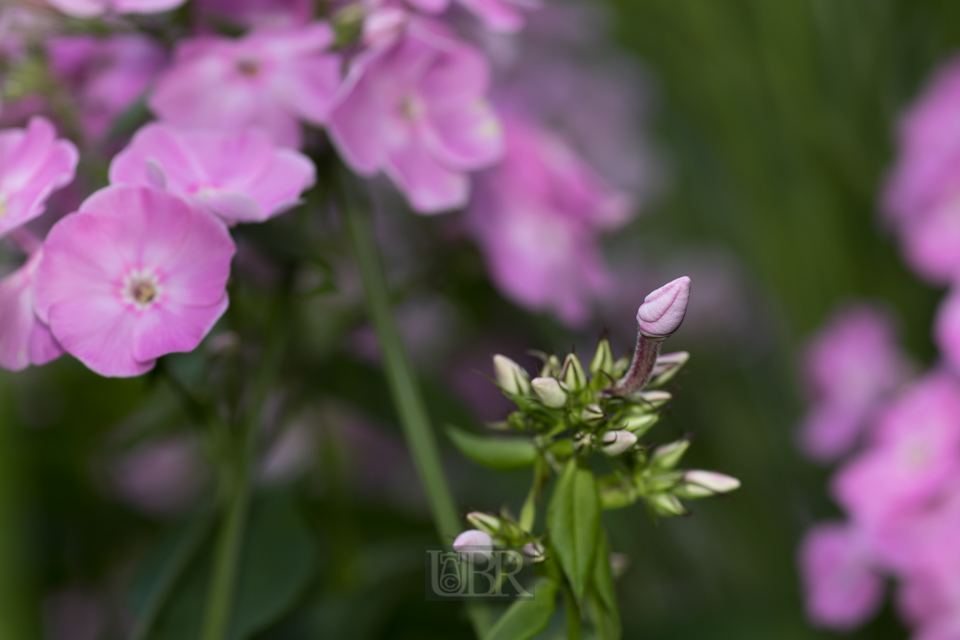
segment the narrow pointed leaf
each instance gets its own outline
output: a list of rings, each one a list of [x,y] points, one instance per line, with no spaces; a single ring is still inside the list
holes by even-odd
[[[483,640],[527,640],[534,637],[546,628],[555,610],[558,585],[556,581],[545,578],[539,578],[535,584],[535,596],[533,600],[521,600],[512,604]]]
[[[600,523],[600,501],[596,480],[591,470],[574,458],[567,463],[559,478],[548,510],[547,523],[551,542],[578,601],[582,601],[593,567]]]
[[[510,470],[528,467],[534,464],[537,454],[537,448],[530,440],[519,438],[484,437],[453,427],[447,427],[447,435],[453,443],[465,456],[478,463],[491,468],[502,470]]]

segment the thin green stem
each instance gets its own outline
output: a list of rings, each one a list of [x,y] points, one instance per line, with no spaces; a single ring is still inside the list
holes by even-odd
[[[426,492],[438,534],[443,542],[463,530],[457,509],[442,468],[438,444],[412,367],[391,310],[390,297],[384,269],[376,242],[368,223],[359,206],[349,178],[342,175],[339,192],[339,208],[357,257],[371,319],[379,340],[385,374],[404,434],[421,482]],[[467,610],[477,635],[482,638],[492,625],[488,610],[479,603],[469,603]]]
[[[175,550],[173,556],[163,570],[149,595],[142,614],[130,636],[130,640],[147,640],[152,632],[154,626],[176,585],[184,574],[196,555],[207,536],[213,523],[212,513],[204,512],[195,519]]]
[[[580,640],[581,636],[581,618],[579,606],[575,596],[568,582],[564,578],[563,587],[566,619],[567,623],[567,640]]]
[[[289,291],[285,291],[279,307],[275,312],[267,332],[267,342],[249,393],[249,401],[229,449],[223,476],[225,511],[215,549],[214,563],[200,640],[226,640],[230,624],[250,501],[251,476],[261,426],[260,421],[270,387],[279,373],[287,337],[286,327],[282,326],[289,301]]]

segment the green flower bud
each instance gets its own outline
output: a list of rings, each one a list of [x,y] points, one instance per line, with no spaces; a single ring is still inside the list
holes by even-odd
[[[603,435],[601,449],[604,454],[611,457],[615,457],[624,453],[635,445],[638,440],[637,436],[629,431],[623,430],[609,431]]]
[[[693,499],[707,497],[730,492],[738,489],[741,485],[740,481],[736,478],[715,472],[699,470],[689,470],[684,473],[682,483],[674,491],[674,495],[683,498]]]
[[[655,466],[661,469],[668,470],[676,466],[690,445],[690,440],[685,439],[664,445],[656,449],[653,454],[650,461],[651,466]]]
[[[621,421],[619,426],[632,432],[639,437],[646,433],[652,426],[658,422],[660,418],[659,414],[646,411],[628,411]]]
[[[539,399],[547,406],[553,408],[559,408],[565,406],[567,399],[567,394],[562,388],[560,382],[554,378],[548,377],[538,377],[533,380],[531,384],[533,390]]]
[[[642,405],[652,409],[660,408],[672,399],[672,395],[669,392],[657,390],[650,391],[644,391],[634,394],[634,399],[638,400]]]
[[[667,517],[685,515],[687,512],[679,500],[674,495],[666,493],[660,493],[647,498],[648,502],[657,514]]]
[[[594,379],[609,376],[609,381],[614,382],[614,361],[610,345],[608,340],[602,339],[599,343],[596,352],[590,365],[590,372]]]
[[[596,403],[591,403],[582,409],[581,418],[584,422],[594,424],[603,421],[606,417],[600,405]]]
[[[502,355],[495,355],[493,359],[495,375],[498,383],[506,392],[516,395],[524,395],[530,392],[529,374],[522,367],[512,360]]]
[[[569,354],[564,361],[563,372],[563,381],[569,390],[573,392],[579,392],[587,386],[588,381],[583,368],[579,360],[575,354]]]
[[[650,387],[658,387],[670,381],[688,361],[690,356],[689,352],[676,352],[659,356],[653,370],[651,379],[646,386]]]

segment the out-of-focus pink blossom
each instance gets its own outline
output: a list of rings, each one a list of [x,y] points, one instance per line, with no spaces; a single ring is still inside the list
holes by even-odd
[[[467,172],[485,167],[496,161],[502,154],[503,136],[499,122],[485,97],[490,82],[486,60],[475,49],[453,38],[437,25],[422,19],[411,20],[398,41],[391,45],[373,49],[360,56],[352,65],[329,123],[331,137],[349,165],[362,175],[372,175],[382,169],[403,190],[416,211],[430,213],[465,206],[469,192]]]
[[[822,461],[835,459],[849,452],[856,442],[878,402],[903,381],[909,365],[898,347],[894,324],[889,315],[871,306],[860,305],[842,309],[831,318],[810,344],[804,356],[805,375],[814,403],[801,425],[801,446],[810,457]]]
[[[260,130],[253,129],[238,133],[205,130],[180,131],[166,124],[155,123],[146,126],[137,132],[128,147],[116,156],[110,166],[110,183],[155,187],[192,199],[208,208],[230,224],[241,222],[261,222],[298,204],[301,193],[315,183],[315,167],[311,160],[296,150],[274,147],[268,136]]]
[[[911,511],[917,511],[928,501],[937,497],[960,473],[960,383],[947,373],[934,373],[913,384],[902,396],[882,410],[869,448],[848,463],[835,477],[832,486],[835,497],[856,522],[872,534],[892,521],[904,518]]]
[[[887,213],[902,222],[923,216],[949,198],[960,195],[960,121],[955,117],[960,104],[960,58],[955,58],[942,66],[928,83],[922,95],[901,118],[897,132],[898,148],[898,160],[889,178],[883,200]]]
[[[62,82],[74,99],[85,134],[90,138],[98,138],[107,133],[115,118],[133,105],[145,92],[155,77],[167,63],[167,56],[162,46],[150,38],[139,34],[121,34],[105,37],[83,36],[63,36],[50,39],[45,44],[52,74]]]
[[[683,276],[672,281],[660,287],[646,296],[637,313],[637,322],[643,335],[649,338],[660,339],[667,337],[676,331],[684,319],[689,299],[691,282],[689,277]]]
[[[525,22],[524,12],[538,7],[540,3],[536,0],[455,0],[462,6],[481,19],[489,29],[501,32],[515,32],[522,28]],[[451,0],[407,0],[408,4],[419,11],[434,14],[447,10],[451,4]]]
[[[71,16],[86,18],[97,16],[108,12],[149,14],[162,12],[173,9],[183,4],[187,0],[47,0],[50,5]]]
[[[921,276],[934,283],[949,283],[960,275],[960,253],[956,249],[960,244],[960,191],[954,196],[945,198],[933,206],[922,215],[912,218],[900,225],[899,232],[904,258],[908,265]]]
[[[194,7],[201,19],[208,21],[220,21],[255,28],[283,28],[306,24],[314,16],[316,0],[196,0]]]
[[[800,549],[799,566],[806,594],[805,602],[808,617],[815,625],[843,630],[853,629],[875,613],[881,603],[883,592],[883,581],[869,562],[868,551],[862,536],[854,527],[838,523],[828,523],[816,526],[806,534]]]
[[[580,324],[589,316],[589,303],[607,293],[611,278],[600,258],[597,242],[598,230],[605,228],[609,219],[621,217],[617,211],[625,204],[623,198],[590,170],[561,140],[537,126],[505,114],[506,152],[501,163],[475,176],[474,195],[468,211],[468,224],[483,252],[493,280],[506,295],[521,304],[539,310],[553,310],[568,324]]]
[[[122,498],[146,513],[164,516],[178,513],[189,507],[198,496],[204,476],[204,464],[191,439],[182,437],[171,437],[141,444],[113,462],[111,470],[116,489]]]
[[[77,148],[67,140],[57,139],[55,129],[49,121],[39,117],[33,117],[25,129],[11,129],[0,131],[0,237],[43,213],[45,201],[51,193],[72,181],[78,160]]]
[[[150,370],[162,354],[194,350],[228,306],[226,283],[235,247],[224,225],[211,215],[168,193],[148,188],[120,186],[103,189],[86,200],[78,213],[63,218],[49,233],[35,283],[35,306],[41,321],[45,322],[66,351],[103,376],[122,377],[138,375]]]
[[[326,122],[334,95],[340,83],[340,57],[327,51],[335,39],[331,25],[317,22],[298,28],[256,30],[238,40],[207,36],[181,42],[176,49],[174,63],[159,78],[154,92],[149,99],[149,106],[160,118],[177,126],[188,128],[211,128],[237,132],[252,127],[262,128],[277,144],[293,147],[301,146],[302,134],[298,119],[318,125]]]
[[[63,352],[46,325],[40,322],[34,311],[33,279],[43,253],[41,248],[31,255],[24,266],[0,282],[0,367],[14,371],[22,370],[31,364],[42,365],[59,357]]]
[[[934,337],[946,362],[956,372],[960,373],[960,292],[955,287],[942,302],[936,316],[933,329]]]

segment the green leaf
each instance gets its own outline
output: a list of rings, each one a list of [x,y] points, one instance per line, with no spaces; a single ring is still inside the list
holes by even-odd
[[[484,640],[527,640],[534,637],[546,628],[555,610],[558,585],[556,581],[545,578],[539,578],[535,584],[535,596],[533,600],[523,600],[513,603],[484,638]]]
[[[536,460],[537,454],[537,448],[530,440],[518,438],[493,438],[476,435],[449,425],[446,432],[454,445],[466,456],[476,462],[485,466],[500,470],[513,470],[532,466]]]
[[[551,542],[578,601],[582,600],[592,570],[599,533],[600,519],[600,500],[596,481],[592,471],[577,459],[573,458],[567,464],[560,476],[548,509],[547,522]]]
[[[596,632],[596,638],[599,640],[620,640],[622,632],[621,625],[618,617],[615,612],[612,613],[607,610],[596,593],[591,592],[587,594],[586,609]]]
[[[273,494],[257,501],[253,509],[243,548],[229,640],[244,640],[265,629],[290,609],[313,577],[319,554],[313,534],[307,527],[294,500],[288,495]],[[199,637],[201,623],[211,568],[212,540],[207,540],[197,557],[203,561],[195,561],[174,587],[167,604],[159,616],[149,640],[177,640]],[[164,566],[172,560],[179,540],[188,533],[183,529],[162,541],[156,551],[148,557],[131,587],[131,600],[136,612],[141,614],[149,590],[155,585]]]
[[[594,563],[593,578],[593,584],[594,590],[604,608],[618,619],[616,598],[610,562],[610,552],[608,539],[605,531],[600,531],[596,558]]]

